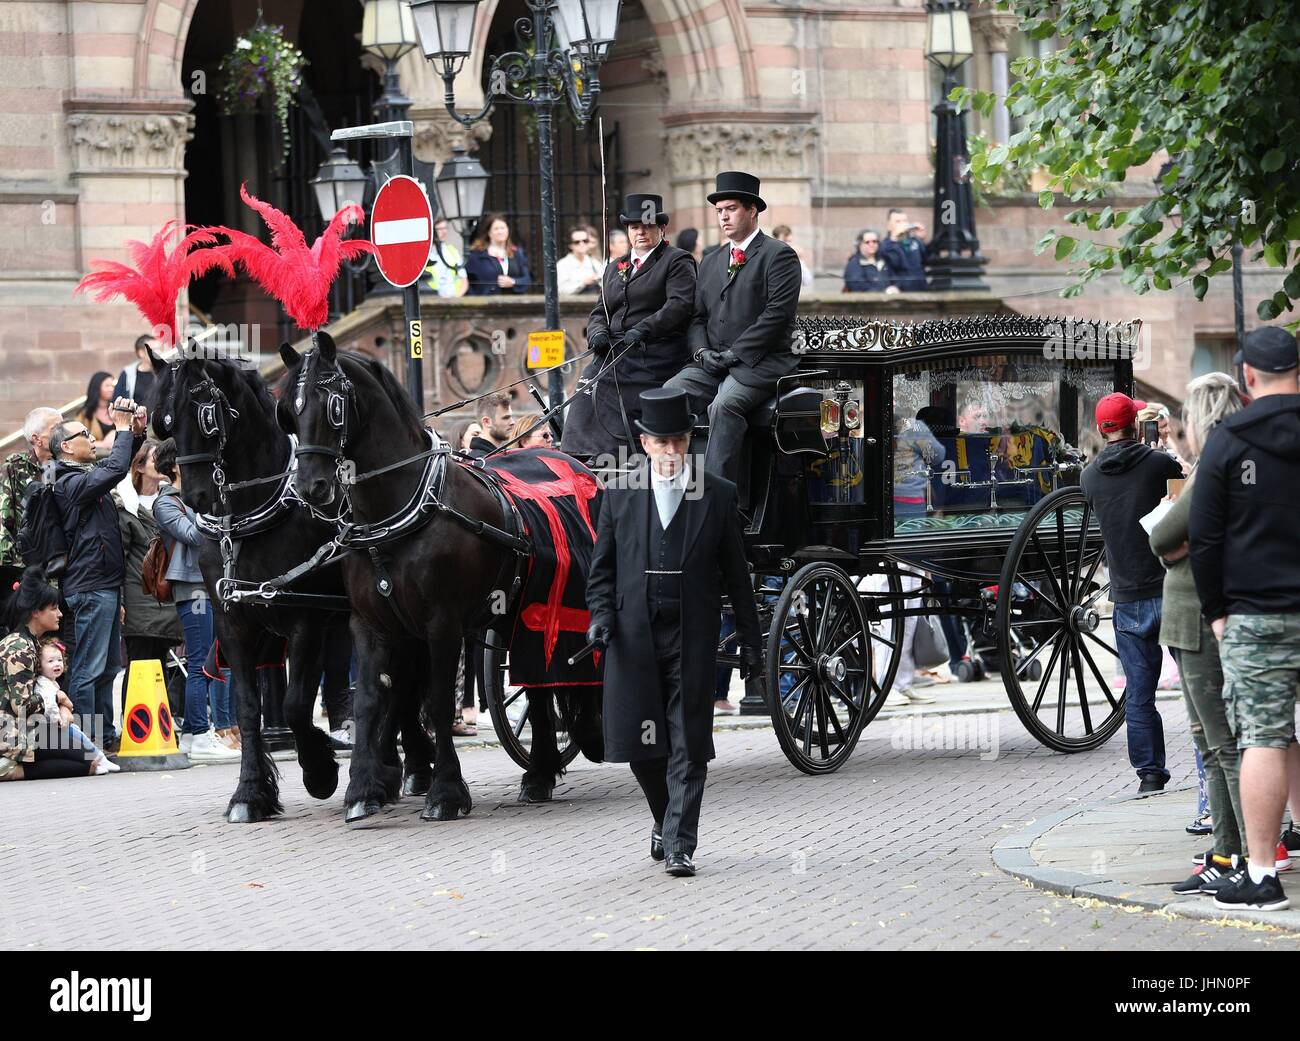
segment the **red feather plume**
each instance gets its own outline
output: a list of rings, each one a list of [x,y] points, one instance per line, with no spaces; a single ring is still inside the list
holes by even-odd
[[[126,243],[127,252],[135,267],[115,261],[91,260],[97,269],[84,276],[74,292],[91,292],[96,302],[105,302],[117,296],[123,296],[133,304],[155,332],[168,330],[173,345],[178,341],[179,331],[176,320],[176,301],[190,280],[218,268],[233,278],[235,273],[230,260],[216,249],[198,248],[215,245],[217,238],[210,229],[199,229],[185,233],[169,254],[168,245],[178,228],[187,227],[174,220],[166,223],[149,243],[132,240]]]
[[[328,293],[343,260],[353,260],[375,251],[371,242],[364,240],[342,240],[344,224],[364,221],[364,212],[359,205],[350,204],[339,210],[316,241],[308,248],[304,235],[288,215],[251,195],[242,184],[240,194],[245,203],[259,213],[270,230],[272,245],[268,246],[255,237],[234,229],[220,228],[208,229],[228,236],[230,243],[216,247],[230,261],[238,262],[255,282],[282,304],[287,314],[304,330],[317,330],[328,319]]]

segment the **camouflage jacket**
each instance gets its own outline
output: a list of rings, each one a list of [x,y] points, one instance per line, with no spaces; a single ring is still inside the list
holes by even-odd
[[[31,482],[41,477],[41,467],[27,450],[13,453],[5,459],[0,476],[0,566],[6,565],[20,567],[24,565],[18,545],[18,534],[22,521],[23,494]]]
[[[9,634],[0,641],[0,755],[21,762],[34,760],[34,745],[30,725],[31,721],[44,713],[43,699],[36,689],[37,643],[28,632],[21,630]]]

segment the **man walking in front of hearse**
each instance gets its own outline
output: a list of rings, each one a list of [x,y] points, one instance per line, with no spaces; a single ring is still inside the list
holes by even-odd
[[[709,435],[704,467],[735,482],[749,414],[776,394],[777,379],[793,372],[799,363],[791,344],[802,278],[799,256],[790,245],[767,236],[758,227],[758,215],[767,207],[759,193],[760,179],[747,173],[732,171],[717,174],[715,192],[706,197],[714,207],[726,242],[700,263],[693,320],[686,337],[693,362],[665,384],[685,390],[694,409],[708,408]]]
[[[604,666],[604,732],[606,761],[629,762],[653,813],[650,854],[674,876],[693,876],[699,816],[708,761],[714,757],[712,736],[715,670],[723,593],[730,597],[741,647],[741,676],[759,675],[762,665],[762,639],[743,545],[734,484],[710,472],[700,473],[687,454],[694,420],[685,391],[664,386],[641,393],[640,441],[650,464],[605,489],[586,592],[591,614],[588,641],[609,651]]]

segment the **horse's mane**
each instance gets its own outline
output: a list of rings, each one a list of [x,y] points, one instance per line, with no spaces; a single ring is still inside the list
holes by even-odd
[[[397,411],[399,421],[417,430],[423,428],[423,417],[417,410],[411,396],[388,368],[375,359],[360,353],[348,351],[338,351],[340,360],[345,359],[364,368],[380,385],[381,389]]]

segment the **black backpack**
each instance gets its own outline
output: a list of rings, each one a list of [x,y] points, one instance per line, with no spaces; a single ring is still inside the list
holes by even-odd
[[[18,532],[19,550],[26,565],[43,565],[46,579],[57,580],[67,567],[68,541],[64,528],[62,513],[53,493],[53,486],[37,479],[30,484],[24,494],[23,522]]]

